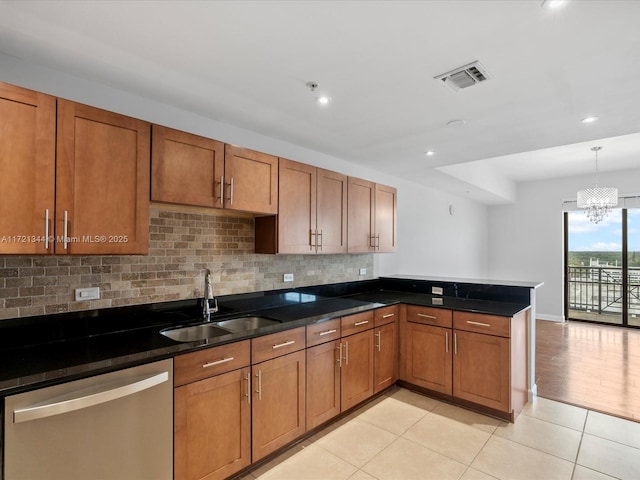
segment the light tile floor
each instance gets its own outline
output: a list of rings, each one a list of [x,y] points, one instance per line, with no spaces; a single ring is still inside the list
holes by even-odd
[[[535,480],[571,480],[640,479],[640,424],[538,397],[527,406],[513,425],[426,397],[402,388],[396,388],[305,441],[291,448],[269,463],[248,473],[242,480],[420,480],[424,479],[445,480]]]

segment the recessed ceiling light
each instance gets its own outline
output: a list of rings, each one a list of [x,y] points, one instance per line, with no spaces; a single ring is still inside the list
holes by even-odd
[[[432,156],[436,153],[434,151],[430,150],[427,151],[426,150],[424,154],[427,156]]]
[[[317,97],[316,102],[321,105],[327,105],[332,102],[330,97],[325,95],[320,95],[322,96]]]
[[[566,2],[566,0],[543,0],[541,6],[544,8],[553,9],[557,9],[563,6]]]
[[[600,118],[597,116],[590,116],[583,118],[581,121],[581,123],[588,124],[588,123],[592,123],[598,120]]]

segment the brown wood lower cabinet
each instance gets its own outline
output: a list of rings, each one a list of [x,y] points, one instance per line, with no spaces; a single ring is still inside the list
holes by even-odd
[[[411,322],[407,322],[406,329],[406,358],[407,362],[405,380],[409,383],[441,393],[452,394],[452,357],[450,349],[450,343],[452,334],[450,328],[445,328]]]
[[[305,424],[305,351],[301,350],[252,366],[252,377],[253,383],[252,392],[252,450],[254,462],[273,452],[304,434],[306,430]]]
[[[374,329],[374,394],[379,392],[395,384],[398,370],[397,365],[398,348],[397,347],[397,322],[393,322]]]
[[[369,330],[343,338],[341,342],[342,346],[341,396],[341,409],[344,411],[360,403],[373,395],[374,391],[373,383],[374,357],[373,330]]]
[[[340,367],[338,363],[339,340],[329,342],[307,349],[307,429],[312,429],[338,415],[341,410],[341,394]]]

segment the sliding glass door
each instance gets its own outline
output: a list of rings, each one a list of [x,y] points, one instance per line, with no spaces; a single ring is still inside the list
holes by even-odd
[[[614,209],[603,221],[597,224],[590,222],[582,211],[565,212],[565,318],[573,320],[581,320],[627,326],[640,326],[640,209],[625,209]]]

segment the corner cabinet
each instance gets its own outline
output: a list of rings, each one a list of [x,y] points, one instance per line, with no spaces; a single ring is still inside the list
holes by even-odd
[[[397,192],[395,188],[377,184],[369,181],[353,177],[348,177],[348,253],[357,253],[378,252],[382,253],[395,251],[397,240]]]
[[[149,223],[150,123],[66,100],[58,99],[56,186],[56,236],[62,237],[55,245],[55,254],[148,254]]]
[[[49,237],[54,234],[53,229],[55,198],[55,143],[56,121],[56,98],[47,95],[6,84],[0,82],[0,187],[3,199],[0,203],[0,254],[45,254],[53,252],[54,244]]]
[[[256,253],[307,254],[324,254],[347,253],[347,177],[341,174],[290,160],[279,158],[278,216],[256,218]]]

